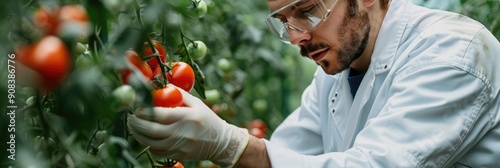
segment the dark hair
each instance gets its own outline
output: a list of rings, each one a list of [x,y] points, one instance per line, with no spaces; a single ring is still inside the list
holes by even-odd
[[[389,0],[380,0],[381,4],[381,8],[385,10],[387,9],[389,4]]]

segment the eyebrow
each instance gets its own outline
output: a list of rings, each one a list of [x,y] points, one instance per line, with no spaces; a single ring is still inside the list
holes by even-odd
[[[298,6],[302,5],[302,4],[306,3],[306,0],[300,0],[300,1],[296,3],[291,6],[291,10],[295,10],[297,7]],[[277,18],[277,16],[285,17],[286,19],[286,16],[282,14],[276,13],[272,15],[272,17]],[[267,0],[270,1],[277,1],[275,0]]]
[[[305,0],[302,0],[293,5],[294,6],[299,6],[305,3]]]

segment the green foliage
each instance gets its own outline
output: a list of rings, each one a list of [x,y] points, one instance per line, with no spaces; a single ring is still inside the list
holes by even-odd
[[[31,45],[46,34],[33,20],[34,14],[42,7],[56,7],[68,4],[80,4],[86,9],[91,25],[90,33],[81,38],[75,29],[64,30],[64,34],[57,34],[65,43],[71,54],[71,68],[65,80],[54,90],[47,91],[41,90],[35,85],[27,85],[37,80],[20,81],[16,83],[16,103],[17,107],[16,120],[16,162],[2,157],[3,167],[10,165],[25,167],[32,165],[43,167],[66,167],[76,165],[80,167],[118,167],[159,165],[164,158],[151,157],[146,147],[140,145],[129,134],[126,128],[125,118],[137,108],[152,105],[151,90],[155,87],[140,79],[140,72],[132,67],[133,78],[129,84],[133,89],[135,98],[123,99],[115,95],[129,95],[129,93],[116,93],[117,88],[123,87],[120,69],[131,68],[124,56],[126,51],[132,48],[139,53],[153,40],[160,41],[167,50],[166,66],[172,61],[185,61],[195,69],[196,79],[193,95],[204,98],[205,90],[218,90],[221,97],[206,104],[229,122],[242,127],[250,120],[260,118],[268,124],[271,131],[298,105],[300,91],[307,85],[316,66],[312,62],[301,59],[298,55],[297,49],[276,40],[267,31],[263,18],[267,15],[267,8],[264,3],[256,3],[252,1],[219,1],[205,0],[208,11],[205,15],[194,9],[198,1],[183,0],[171,1],[149,0],[54,0],[36,1],[22,0],[5,2],[0,13],[3,23],[0,28],[2,34],[0,50],[4,55],[16,53],[21,46]],[[189,44],[198,40],[204,42],[208,49],[206,56],[199,59],[192,59],[186,49]],[[2,135],[7,135],[4,142],[8,141],[8,133],[6,125],[2,124]],[[0,86],[3,95],[8,95],[5,81]],[[199,162],[183,162],[186,167],[195,167]],[[2,123],[8,123],[8,116],[3,112]],[[7,59],[1,58],[2,68],[7,64]],[[8,73],[2,72],[0,76],[5,80]],[[25,76],[24,72],[17,73],[18,77]],[[219,64],[220,60],[226,60],[225,65]],[[122,100],[135,100],[124,104]],[[101,132],[106,132],[110,135],[103,136]],[[7,97],[2,95],[1,101]]]
[[[175,61],[183,61],[188,63],[195,69],[196,75],[195,89],[190,93],[204,99],[205,90],[218,91],[217,97],[206,102],[217,114],[230,123],[243,127],[252,119],[262,119],[268,126],[267,137],[287,115],[300,104],[300,97],[303,90],[310,82],[316,66],[312,61],[301,58],[296,47],[282,43],[270,35],[263,20],[268,13],[266,4],[262,1],[206,0],[207,12],[202,18],[195,9],[197,2],[188,0],[50,0],[39,1],[21,0],[4,2],[0,8],[0,53],[5,56],[0,57],[0,81],[7,81],[8,54],[13,54],[21,46],[33,43],[45,35],[33,21],[33,14],[42,6],[54,7],[65,4],[80,4],[84,6],[89,15],[89,19],[92,26],[89,33],[82,39],[72,36],[71,31],[63,38],[71,53],[72,67],[64,82],[55,90],[46,92],[21,81],[16,82],[15,115],[16,133],[16,160],[12,161],[6,157],[1,158],[2,168],[12,164],[21,167],[35,166],[40,167],[70,167],[75,165],[79,167],[148,167],[162,163],[154,160],[166,158],[150,157],[146,147],[140,145],[129,134],[126,128],[126,117],[139,107],[152,106],[151,90],[155,87],[142,80],[133,80],[129,84],[135,92],[133,101],[131,106],[129,101],[125,107],[114,91],[122,85],[120,69],[132,67],[124,56],[126,51],[131,48],[142,54],[145,43],[149,46],[150,40],[159,40],[166,49],[168,54],[166,62]],[[493,14],[500,9],[498,1],[489,0],[475,1],[462,1],[463,5],[461,12],[478,20],[487,26],[496,36],[500,37],[500,18]],[[8,82],[0,82],[0,108],[5,109],[2,114],[0,125],[2,138],[0,148],[8,149],[9,133],[7,124],[11,121],[7,113]],[[192,42],[198,40],[204,42],[208,49],[206,56],[200,59],[191,59],[185,48]],[[200,162],[183,162],[186,167],[196,167]],[[141,74],[136,68],[132,74],[139,79]],[[16,79],[20,78],[26,74],[17,72]],[[85,52],[82,53],[82,46],[76,42],[85,44]],[[110,133],[103,140],[102,132]]]
[[[493,34],[498,39],[500,39],[500,15],[497,13],[500,9],[500,1],[496,0],[460,0],[461,4],[461,8],[460,13],[470,17],[480,22],[486,26]]]

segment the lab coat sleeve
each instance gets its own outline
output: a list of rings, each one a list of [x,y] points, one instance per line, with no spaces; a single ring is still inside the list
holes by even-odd
[[[454,163],[466,150],[474,145],[491,125],[490,118],[487,113],[489,106],[492,101],[489,95],[491,87],[485,82],[480,74],[472,68],[450,64],[445,61],[434,60],[426,62],[418,63],[404,71],[393,80],[392,85],[388,91],[389,98],[383,107],[378,116],[369,120],[361,132],[357,135],[352,148],[342,152],[333,152],[315,156],[300,154],[270,141],[265,141],[268,154],[273,167],[403,167],[446,167]]]
[[[322,139],[320,125],[320,118],[318,112],[316,83],[318,79],[317,78],[318,71],[316,71],[315,76],[311,84],[307,87],[303,93],[301,101],[301,106],[294,110],[277,128],[273,133],[270,139],[274,143],[294,151],[298,153],[311,155],[315,155],[323,153]]]

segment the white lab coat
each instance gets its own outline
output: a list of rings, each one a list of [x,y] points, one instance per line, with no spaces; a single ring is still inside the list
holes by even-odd
[[[349,85],[346,78],[348,71],[335,75],[328,75],[319,67],[312,82],[303,93],[301,104],[275,131],[270,140],[264,140],[272,166],[280,168],[305,167],[353,167],[357,168],[374,167],[495,167],[500,167],[500,43],[484,26],[464,16],[450,12],[431,10],[411,4],[408,0],[393,0],[378,36],[369,68],[353,101],[349,89]]]

